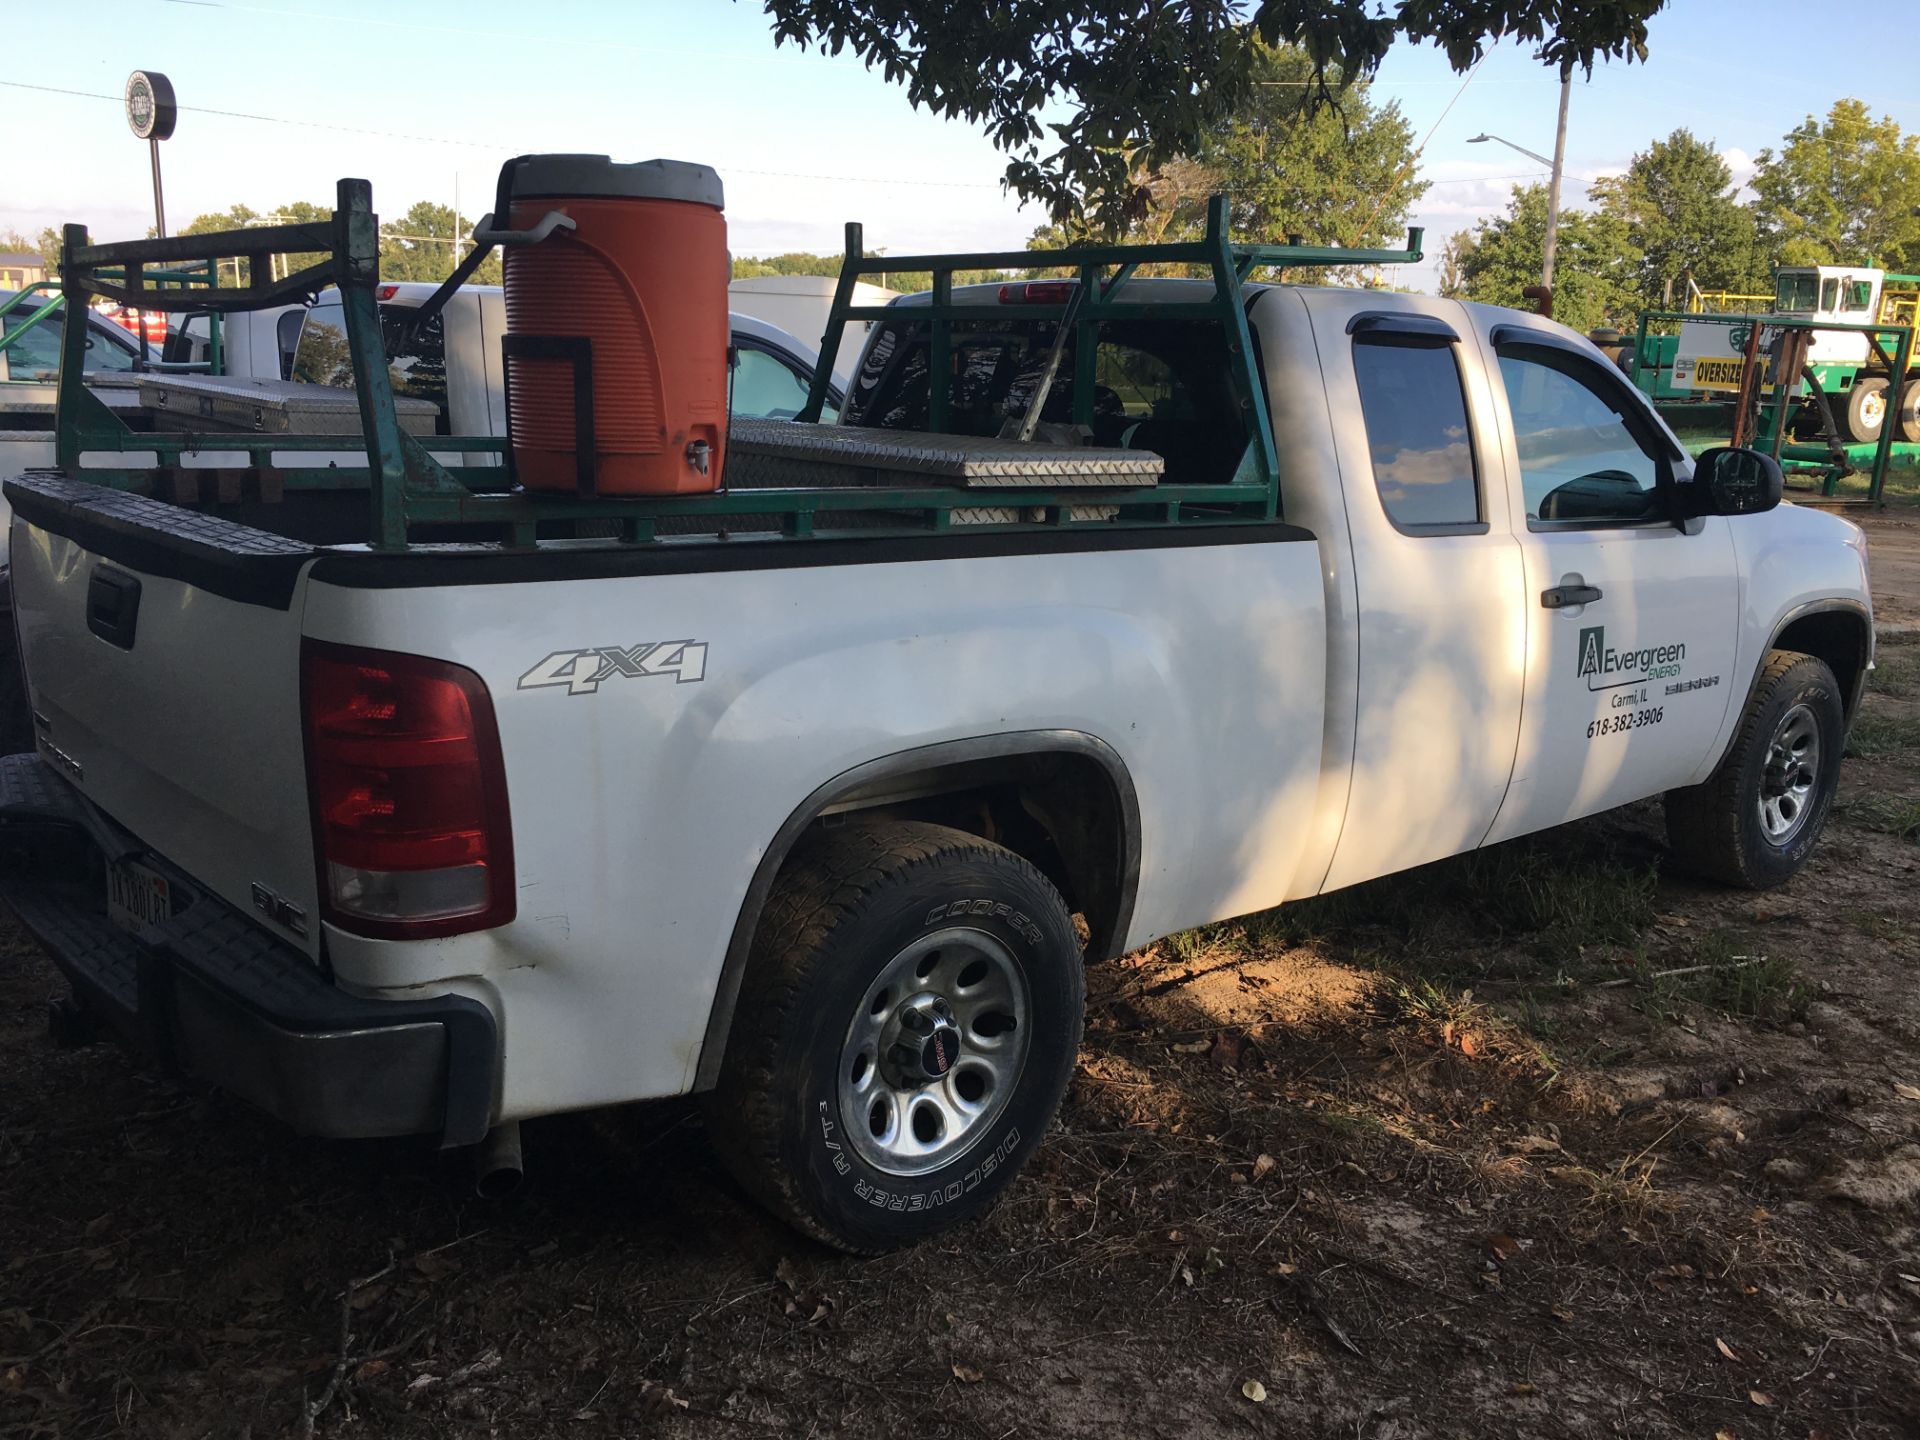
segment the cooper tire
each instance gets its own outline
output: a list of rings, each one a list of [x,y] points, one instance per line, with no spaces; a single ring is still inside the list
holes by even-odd
[[[1857,379],[1848,393],[1845,424],[1854,443],[1877,441],[1886,422],[1886,399],[1887,381],[1883,376]]]
[[[1668,792],[1664,800],[1673,861],[1692,873],[1741,888],[1764,889],[1783,884],[1801,869],[1818,840],[1833,799],[1847,731],[1839,687],[1829,667],[1816,657],[1778,649],[1768,654],[1730,748],[1712,776],[1701,785]]]
[[[798,1229],[839,1249],[870,1255],[912,1243],[982,1214],[1033,1152],[1059,1106],[1075,1062],[1085,1007],[1080,949],[1067,908],[1047,879],[1017,854],[963,832],[923,823],[892,823],[821,832],[796,851],[773,888],[754,940],[718,1083],[704,1107],[720,1159],[757,1200]]]

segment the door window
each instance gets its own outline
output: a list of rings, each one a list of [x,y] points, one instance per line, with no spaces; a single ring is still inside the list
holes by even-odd
[[[1376,485],[1384,509],[1396,528],[1413,533],[1454,533],[1481,523],[1476,467],[1462,381],[1453,345],[1385,336],[1360,338],[1354,343],[1353,360]]]
[[[752,418],[792,418],[805,406],[811,377],[803,378],[781,358],[767,351],[742,344],[736,348],[737,359],[731,375],[731,413]]]
[[[1661,491],[1669,470],[1666,462],[1649,451],[1617,403],[1584,377],[1593,368],[1579,358],[1546,347],[1514,346],[1500,349],[1499,362],[1511,413],[1529,521],[1539,524],[1586,525],[1655,521],[1666,518]]]

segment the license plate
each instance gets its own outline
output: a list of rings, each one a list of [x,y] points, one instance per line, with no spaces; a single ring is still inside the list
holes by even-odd
[[[170,883],[166,877],[137,862],[119,861],[109,863],[107,870],[107,911],[109,919],[121,928],[135,932],[170,917],[172,913]]]

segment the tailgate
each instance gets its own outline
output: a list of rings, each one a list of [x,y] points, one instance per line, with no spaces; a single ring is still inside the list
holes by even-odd
[[[300,610],[309,545],[206,515],[51,473],[9,481],[14,599],[38,749],[97,806],[154,852],[279,935],[317,955],[316,886],[300,710]],[[301,912],[270,924],[263,916],[276,896]]]

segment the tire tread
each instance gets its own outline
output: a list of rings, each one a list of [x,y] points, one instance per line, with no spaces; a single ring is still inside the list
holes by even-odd
[[[829,1246],[858,1253],[880,1253],[886,1246],[860,1246],[828,1228],[811,1210],[781,1159],[783,1078],[769,1058],[779,1053],[779,1039],[802,1010],[815,970],[829,960],[831,935],[861,911],[882,887],[961,856],[1022,875],[1044,887],[1065,908],[1042,872],[1017,854],[978,836],[930,823],[903,821],[823,831],[803,842],[778,878],[757,926],[718,1084],[706,1104],[708,1129],[720,1160],[750,1195],[795,1228]]]

